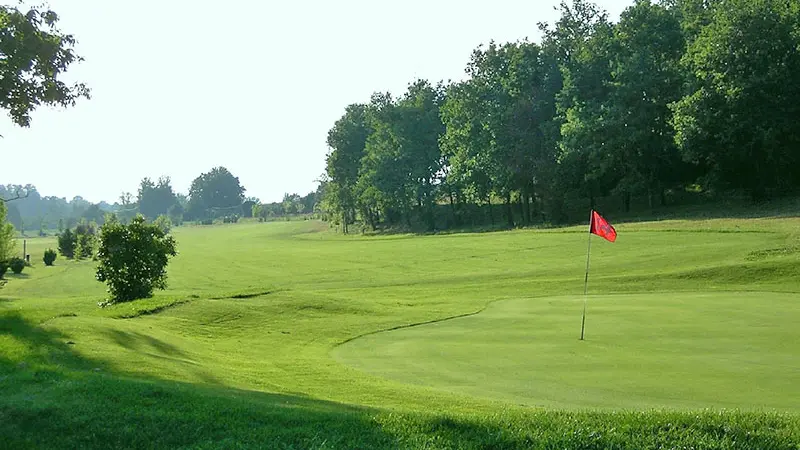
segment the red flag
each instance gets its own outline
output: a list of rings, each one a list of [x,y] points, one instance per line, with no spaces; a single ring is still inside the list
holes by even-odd
[[[615,242],[617,235],[616,230],[601,216],[596,212],[596,211],[592,211],[592,218],[590,232],[597,235],[602,237],[611,242]]]

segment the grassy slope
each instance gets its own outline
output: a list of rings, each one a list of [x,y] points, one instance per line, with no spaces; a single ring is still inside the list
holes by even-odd
[[[337,447],[358,445],[458,447],[490,444],[526,447],[545,442],[576,446],[619,442],[635,448],[659,442],[690,443],[702,438],[722,448],[733,439],[775,444],[777,448],[795,448],[799,429],[796,416],[702,414],[698,419],[690,414],[604,415],[576,413],[536,413],[510,405],[380,378],[340,364],[328,354],[336,345],[361,334],[477,311],[496,300],[581,292],[585,238],[581,229],[445,236],[360,238],[320,233],[321,223],[302,222],[176,229],[181,254],[170,267],[171,289],[151,300],[100,311],[94,304],[103,299],[103,286],[92,279],[92,264],[58,261],[55,268],[35,267],[23,278],[12,280],[0,296],[0,390],[6,391],[0,406],[2,435],[35,440],[42,445],[57,436],[66,448],[85,439],[88,446],[112,439],[106,429],[124,428],[110,443],[139,446],[158,435],[161,423],[172,431],[152,443],[168,446],[260,442],[272,438],[278,447]],[[765,220],[677,221],[620,225],[620,241],[593,249],[592,292],[800,291],[800,258],[795,251],[797,218]],[[33,239],[29,243],[34,262],[52,241]],[[183,301],[177,306],[133,319],[118,319]],[[342,402],[380,409],[352,409]],[[645,400],[641,406],[660,406],[659,401]]]

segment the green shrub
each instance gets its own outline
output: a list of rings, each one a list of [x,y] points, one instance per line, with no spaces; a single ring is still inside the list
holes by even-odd
[[[14,257],[9,260],[9,266],[14,274],[20,274],[25,267],[25,260],[18,257]]]
[[[213,224],[213,220],[211,219],[205,219],[200,222],[202,226],[203,225],[211,225]]]
[[[75,232],[76,238],[75,257],[80,259],[93,257],[95,252],[97,225],[93,222],[89,223],[83,222],[76,226]]]
[[[46,266],[52,266],[57,257],[57,253],[55,250],[51,249],[47,249],[44,253],[43,260]]]
[[[58,249],[62,256],[68,259],[74,258],[76,246],[77,246],[77,236],[69,229],[65,229],[62,233],[58,235]]]
[[[0,261],[0,279],[2,279],[9,267],[9,265],[7,261]]]
[[[108,283],[108,290],[111,296],[108,303],[116,303],[151,297],[154,289],[166,289],[166,268],[170,256],[176,256],[175,240],[156,225],[147,223],[142,215],[137,215],[127,226],[115,221],[106,223],[101,229],[99,246],[97,256],[99,264],[96,274],[96,280]]]
[[[160,228],[165,234],[169,234],[171,230],[173,224],[169,216],[163,215],[159,215],[153,223],[153,224]]]

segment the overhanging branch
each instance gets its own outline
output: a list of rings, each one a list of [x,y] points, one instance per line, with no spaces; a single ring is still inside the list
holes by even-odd
[[[21,199],[26,198],[29,196],[30,192],[27,190],[24,191],[24,195],[20,194],[23,190],[19,189],[18,188],[15,192],[15,196],[7,199],[0,197],[0,202],[8,202]]]

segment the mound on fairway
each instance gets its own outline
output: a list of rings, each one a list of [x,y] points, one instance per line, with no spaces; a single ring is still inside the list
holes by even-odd
[[[565,297],[513,299],[494,303],[481,313],[472,316],[364,336],[338,347],[333,353],[338,360],[368,372],[405,383],[420,384],[455,392],[525,404],[567,408],[586,407],[638,409],[647,408],[724,408],[794,410],[800,397],[800,342],[796,339],[800,310],[797,294],[747,293],[634,294],[591,296],[586,341],[579,341],[581,298]]]

